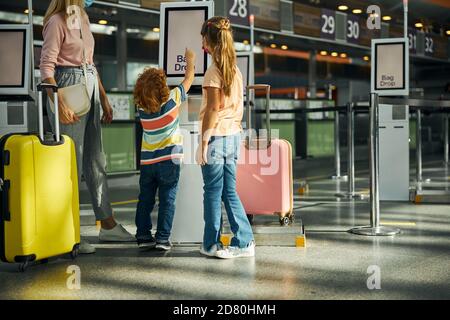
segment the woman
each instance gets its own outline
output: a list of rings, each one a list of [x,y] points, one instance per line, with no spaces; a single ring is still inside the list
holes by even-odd
[[[135,241],[134,237],[125,230],[123,226],[115,222],[110,202],[105,169],[106,163],[102,149],[100,115],[100,105],[103,110],[102,121],[109,124],[112,120],[112,110],[99,76],[93,63],[94,45],[94,39],[90,30],[89,19],[84,9],[85,1],[81,0],[52,0],[44,18],[43,36],[44,40],[40,64],[41,77],[45,83],[57,84],[61,88],[77,84],[85,77],[82,65],[86,60],[87,78],[87,86],[91,101],[91,106],[89,112],[82,116],[78,116],[65,104],[63,95],[59,94],[58,100],[59,108],[59,117],[61,125],[61,133],[70,136],[75,142],[79,180],[83,171],[91,198],[96,219],[101,222],[101,228],[99,236],[100,241]],[[82,241],[80,247],[80,253],[95,253],[95,248],[86,241]],[[80,19],[81,31],[73,27],[73,19]],[[47,103],[48,116],[53,119],[54,115]],[[79,10],[73,10],[74,6],[78,6]],[[86,1],[86,4],[90,5],[91,1]],[[50,90],[47,94],[52,97]]]
[[[202,165],[202,171],[204,183],[204,214],[205,226],[203,244],[200,252],[205,255],[223,258],[252,257],[255,253],[255,245],[252,230],[243,207],[236,190],[236,166],[240,145],[240,133],[242,129],[241,123],[243,114],[243,86],[242,75],[236,65],[236,57],[233,38],[229,20],[222,17],[213,17],[203,24],[201,32],[204,50],[212,55],[213,63],[206,71],[203,84],[203,99],[200,113],[201,133],[201,140],[197,154],[197,162]],[[230,247],[223,249],[220,240],[220,235],[222,220],[222,200],[224,203],[231,228],[234,235]]]

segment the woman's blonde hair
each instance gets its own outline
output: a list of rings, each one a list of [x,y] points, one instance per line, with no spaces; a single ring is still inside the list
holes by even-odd
[[[44,26],[52,16],[59,13],[64,12],[65,14],[66,19],[68,15],[67,9],[70,5],[71,6],[75,5],[80,7],[82,14],[85,14],[84,9],[84,0],[52,0],[48,8],[44,17]]]
[[[224,17],[216,16],[204,22],[201,30],[201,34],[205,39],[207,43],[213,50],[212,55],[213,60],[219,70],[222,77],[224,94],[229,97],[236,72],[236,55],[232,31],[229,19]]]

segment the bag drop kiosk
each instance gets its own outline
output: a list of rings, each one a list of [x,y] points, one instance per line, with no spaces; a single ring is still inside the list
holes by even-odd
[[[248,51],[243,52],[236,52],[236,63],[238,68],[241,72],[243,78],[244,88],[244,100],[246,93],[246,88],[255,84],[254,81],[254,57],[252,53]],[[242,122],[243,129],[247,129],[246,119],[249,117],[245,115]],[[249,115],[253,118],[251,120],[255,123],[254,115]],[[244,108],[244,113],[248,112],[248,108]],[[251,100],[254,100],[254,96],[250,96]],[[251,93],[254,94],[254,92]]]
[[[34,102],[35,98],[34,87],[35,80],[34,75],[33,28],[32,22],[27,24],[23,24],[0,25],[0,91],[0,136],[10,133],[27,132],[37,131],[37,113],[34,107]],[[29,23],[32,21],[32,2],[28,0],[28,12]]]
[[[371,47],[372,55],[371,82],[370,117],[370,220],[370,226],[353,228],[349,231],[357,235],[373,236],[390,236],[400,233],[400,229],[381,225],[380,218],[380,200],[407,200],[409,181],[409,149],[408,145],[409,129],[408,125],[409,117],[408,106],[403,104],[383,104],[379,101],[384,97],[409,96],[409,53],[408,38],[373,39]]]
[[[186,47],[196,52],[195,79],[187,97],[187,101],[180,106],[180,128],[183,138],[184,159],[182,164],[176,203],[176,210],[173,224],[171,240],[175,243],[202,243],[204,229],[203,210],[203,180],[200,166],[196,164],[195,157],[199,139],[199,125],[198,121],[202,98],[202,86],[204,74],[211,62],[210,57],[202,50],[202,38],[200,33],[203,22],[210,18],[214,15],[214,1],[205,2],[178,2],[162,3],[160,9],[160,32],[159,65],[165,71],[169,87],[180,85],[184,78],[186,64],[184,56]]]

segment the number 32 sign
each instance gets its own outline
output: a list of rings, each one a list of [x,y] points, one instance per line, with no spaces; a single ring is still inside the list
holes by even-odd
[[[227,10],[228,16],[232,24],[246,25],[247,27],[249,24],[249,6],[249,0],[228,0],[226,1],[227,5]]]

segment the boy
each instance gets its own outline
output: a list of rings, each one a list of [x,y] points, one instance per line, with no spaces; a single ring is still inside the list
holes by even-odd
[[[189,90],[194,79],[194,67],[195,53],[187,48],[185,53],[186,61],[186,71],[184,81],[171,91],[166,84],[166,77],[163,70],[152,68],[148,68],[140,75],[135,87],[134,94],[135,103],[139,109],[140,118],[143,129],[141,159],[140,192],[135,221],[137,228],[136,238],[139,248],[144,249],[154,248],[166,251],[170,250],[172,246],[169,240],[175,211],[175,204],[177,188],[180,172],[180,160],[183,156],[183,141],[179,129],[179,108],[181,103],[186,100],[186,94]],[[152,225],[150,216],[155,204],[155,197],[158,189],[159,205],[157,231],[154,238],[151,233]]]

